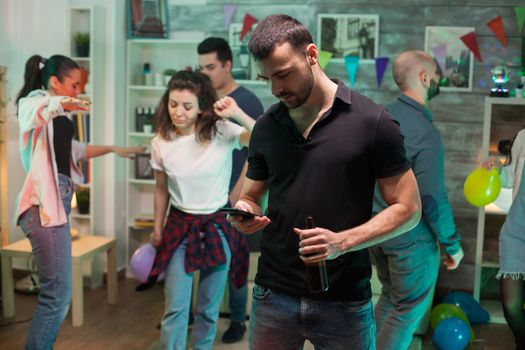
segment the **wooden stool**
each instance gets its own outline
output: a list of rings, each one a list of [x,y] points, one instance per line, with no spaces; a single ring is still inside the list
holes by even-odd
[[[100,236],[86,235],[72,241],[72,303],[71,307],[72,321],[73,326],[79,327],[83,325],[83,282],[82,263],[87,259],[89,259],[102,252],[107,251],[107,295],[109,304],[116,304],[118,297],[117,272],[116,265],[116,242],[114,238]],[[2,286],[3,316],[9,318],[15,316],[15,309],[14,284],[12,270],[12,258],[27,258],[32,250],[28,238],[9,244],[1,249],[2,273]]]

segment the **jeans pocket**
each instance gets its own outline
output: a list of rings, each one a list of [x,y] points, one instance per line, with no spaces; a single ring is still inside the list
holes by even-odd
[[[348,312],[354,313],[358,313],[366,311],[371,307],[371,303],[369,299],[365,301],[350,301],[342,302],[342,303]]]
[[[271,291],[269,288],[263,287],[255,283],[252,292],[253,298],[259,300],[264,300],[268,299],[271,293]]]
[[[71,197],[73,189],[71,185],[62,181],[59,181],[59,189],[60,195],[63,200]]]
[[[37,218],[37,215],[39,215],[39,207],[37,206],[32,206],[23,213],[22,214],[19,218],[18,223],[24,233],[27,237],[29,237],[35,225],[35,222]]]

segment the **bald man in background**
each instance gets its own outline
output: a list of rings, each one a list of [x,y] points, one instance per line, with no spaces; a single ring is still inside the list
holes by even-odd
[[[439,268],[438,243],[445,255],[444,264],[448,270],[456,269],[463,256],[459,235],[455,226],[444,182],[444,150],[441,136],[432,123],[432,114],[426,107],[429,101],[439,93],[439,75],[435,61],[423,51],[405,51],[394,61],[393,76],[402,93],[395,101],[387,105],[387,109],[400,124],[405,143],[406,155],[416,176],[422,204],[422,216],[418,225],[406,233],[369,249],[372,260],[376,266],[379,278],[382,284],[382,291],[375,309],[377,332],[377,346],[378,350],[395,349],[407,349],[412,341],[413,334],[431,303]],[[374,214],[387,207],[376,185],[374,200]]]

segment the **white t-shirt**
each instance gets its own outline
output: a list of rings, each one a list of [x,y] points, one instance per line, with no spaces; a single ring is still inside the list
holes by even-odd
[[[218,121],[217,126],[217,133],[211,141],[204,143],[197,142],[195,134],[184,136],[177,135],[173,140],[167,141],[157,135],[152,139],[151,156],[151,165],[153,169],[165,172],[168,177],[168,189],[170,197],[170,204],[181,211],[192,214],[210,214],[227,204],[229,184],[232,168],[232,151],[243,147],[240,143],[240,136],[243,132],[244,128],[229,121]]]

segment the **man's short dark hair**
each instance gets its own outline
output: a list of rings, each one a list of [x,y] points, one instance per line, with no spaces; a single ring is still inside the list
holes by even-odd
[[[287,42],[298,52],[302,53],[308,44],[313,43],[312,35],[304,25],[296,19],[284,14],[276,14],[267,17],[257,24],[257,26],[252,34],[248,44],[248,48],[255,61],[260,61],[269,56],[276,44]]]
[[[230,47],[228,43],[225,39],[217,37],[209,37],[201,42],[198,46],[197,50],[199,54],[206,54],[216,52],[218,60],[224,64],[228,61],[233,61],[232,56],[232,52]]]

